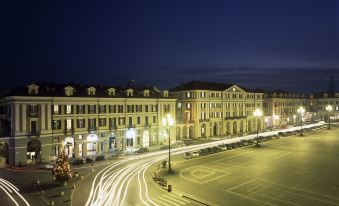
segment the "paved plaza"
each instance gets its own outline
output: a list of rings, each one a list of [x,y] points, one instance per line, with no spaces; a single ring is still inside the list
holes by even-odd
[[[169,184],[173,185],[173,192],[187,197],[209,205],[306,205],[308,206],[313,205],[317,206],[322,205],[339,205],[339,127],[335,126],[332,130],[323,129],[305,133],[305,136],[290,136],[262,143],[260,147],[249,146],[194,159],[186,160],[181,156],[175,158],[175,164],[174,166],[175,174],[167,176]]]

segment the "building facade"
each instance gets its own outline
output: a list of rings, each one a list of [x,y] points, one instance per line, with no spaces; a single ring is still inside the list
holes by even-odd
[[[285,92],[283,91],[265,91],[264,98],[264,103],[265,123],[267,128],[278,128],[285,127],[288,125],[297,125],[300,120],[300,114],[297,113],[298,108],[306,106],[306,99],[304,95]],[[306,109],[306,113],[304,115],[306,119],[310,114],[308,109]]]
[[[163,91],[150,87],[138,87],[132,86],[118,87],[91,86],[38,83],[13,90],[2,98],[0,104],[0,130],[7,163],[11,165],[24,165],[36,161],[46,162],[55,158],[62,143],[65,147],[67,155],[71,158],[89,157],[114,154],[121,151],[134,150],[138,148],[164,144],[168,141],[168,129],[162,126],[162,120],[168,113],[175,117],[176,99],[170,98],[168,90]],[[171,133],[171,141],[175,142],[175,127]]]
[[[307,107],[309,110],[311,112],[316,116],[318,121],[319,120],[328,121],[330,118],[332,122],[333,121],[338,121],[339,119],[339,93],[334,93],[329,95],[328,93],[322,93],[320,94],[312,94],[307,100]],[[326,108],[329,105],[333,106],[332,107],[332,111],[327,111]]]
[[[254,109],[258,109],[263,110],[263,93],[257,92],[253,92],[235,85],[209,82],[196,81],[192,81],[181,85],[171,90],[177,100],[176,114],[177,130],[176,134],[178,139],[194,139],[227,136],[239,136],[248,133],[255,133],[258,127],[261,131],[264,127],[263,117],[258,118],[253,116]]]

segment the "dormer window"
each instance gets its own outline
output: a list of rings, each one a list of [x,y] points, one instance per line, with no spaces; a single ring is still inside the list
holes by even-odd
[[[135,90],[131,89],[127,89],[126,91],[126,95],[129,96],[133,96],[133,91]]]
[[[39,86],[35,84],[32,84],[28,86],[28,94],[33,95],[37,95],[38,94]]]
[[[73,96],[74,94],[74,88],[72,86],[68,86],[64,88],[64,94],[67,96]]]
[[[90,87],[88,88],[87,89],[87,94],[90,96],[95,96],[96,89],[94,87]]]
[[[143,91],[143,96],[145,97],[149,97],[150,91],[146,89],[146,90]]]
[[[115,96],[116,89],[114,88],[110,88],[108,89],[107,90],[107,94],[110,96]]]
[[[169,94],[168,90],[164,90],[163,92],[163,96],[164,98],[168,98]]]

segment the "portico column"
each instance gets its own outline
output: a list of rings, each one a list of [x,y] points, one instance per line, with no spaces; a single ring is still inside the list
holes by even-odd
[[[46,105],[45,104],[41,104],[40,108],[41,106],[41,115],[40,113],[41,117],[40,116],[41,120],[40,118],[41,126],[41,130],[44,131],[45,129],[45,124],[46,126],[45,121],[45,115],[46,115],[45,111],[45,107]]]
[[[51,109],[51,104],[47,104],[47,130],[51,130],[51,114],[52,116]]]
[[[20,131],[20,125],[19,127],[20,119],[20,109],[19,104],[15,104],[14,108],[15,118],[15,133],[21,132]]]
[[[82,145],[82,150],[83,156],[87,156],[87,143],[84,142]]]
[[[22,118],[22,127],[21,129],[23,133],[26,133],[27,131],[27,124],[26,119],[27,119],[26,115],[27,117],[27,112],[26,107],[27,109],[27,104],[22,104],[22,116],[21,114]]]

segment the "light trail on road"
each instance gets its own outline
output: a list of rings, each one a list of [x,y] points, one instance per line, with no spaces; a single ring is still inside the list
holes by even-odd
[[[19,204],[18,201],[26,203],[25,204],[25,205],[30,206],[30,205],[24,197],[19,193],[19,189],[18,188],[8,181],[2,178],[0,178],[0,189],[6,193],[6,194],[12,201],[15,205],[19,206]],[[19,198],[19,200],[17,201],[15,198],[17,195]]]
[[[85,206],[116,206],[127,205],[126,200],[128,192],[131,188],[129,187],[133,179],[137,178],[140,202],[139,200],[138,203],[148,206],[158,206],[151,198],[148,193],[148,188],[145,175],[150,166],[168,157],[168,150],[164,150],[146,154],[133,156],[127,158],[113,163],[107,166],[98,173],[95,177],[92,184],[90,193]],[[180,154],[208,147],[217,146],[221,144],[227,144],[237,142],[243,140],[254,139],[257,134],[250,135],[229,139],[225,139],[198,145],[195,145],[172,149],[172,155]],[[292,127],[294,128],[283,129],[283,130],[260,133],[260,136],[276,135],[279,132],[284,132],[297,130],[301,127]],[[309,125],[305,125],[304,128],[308,128],[316,126],[320,126],[325,123],[321,122],[320,123]]]

